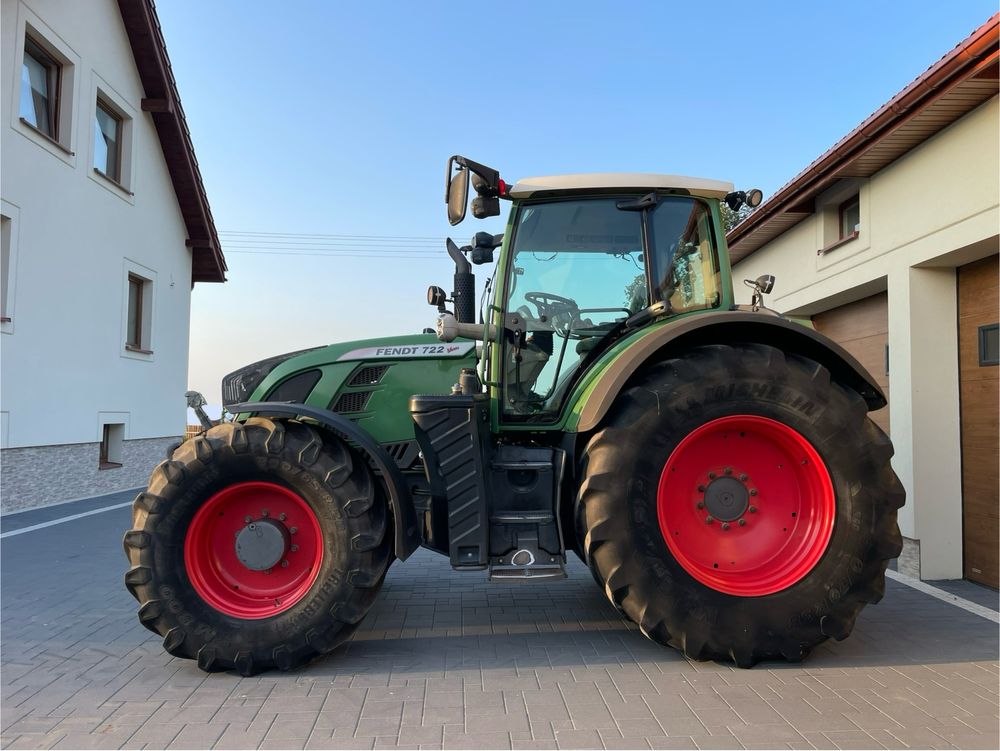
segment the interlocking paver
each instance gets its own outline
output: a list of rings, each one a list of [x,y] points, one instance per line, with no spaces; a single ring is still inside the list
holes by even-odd
[[[380,599],[350,641],[328,657],[297,671],[244,678],[231,673],[203,674],[192,663],[171,658],[134,618],[135,604],[123,588],[120,537],[129,517],[124,509],[5,539],[1,549],[3,653],[0,718],[3,748],[548,748],[609,748],[996,748],[1000,740],[996,625],[890,580],[883,604],[863,611],[852,639],[822,645],[802,664],[769,663],[745,672],[723,664],[693,662],[647,641],[611,608],[582,565],[571,559],[568,582],[534,585],[488,584],[481,575],[453,573],[446,560],[421,551],[409,562],[392,566]]]

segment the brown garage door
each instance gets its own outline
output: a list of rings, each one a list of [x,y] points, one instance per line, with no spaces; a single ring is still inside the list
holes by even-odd
[[[1000,566],[997,561],[1000,542],[1000,495],[998,491],[998,477],[1000,418],[1000,384],[996,359],[996,328],[1000,314],[1000,296],[997,291],[1000,266],[998,255],[958,268],[958,316],[962,435],[963,531],[964,572],[966,578],[995,588],[1000,587]]]
[[[882,293],[815,315],[812,319],[817,330],[835,340],[850,353],[868,370],[889,397],[889,377],[887,371],[887,346],[888,322],[887,293]],[[889,432],[889,406],[871,413],[870,417],[887,433]]]

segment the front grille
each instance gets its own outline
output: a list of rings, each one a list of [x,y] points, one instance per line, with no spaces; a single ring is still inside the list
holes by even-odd
[[[372,392],[368,391],[350,392],[342,394],[337,400],[333,407],[333,411],[339,413],[351,413],[364,411],[371,396]]]
[[[366,386],[378,384],[390,366],[386,365],[379,365],[377,366],[362,366],[354,373],[348,382],[348,386]]]

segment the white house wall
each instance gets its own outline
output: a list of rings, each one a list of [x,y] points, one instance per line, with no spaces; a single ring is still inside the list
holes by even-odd
[[[3,157],[1,196],[16,212],[16,273],[11,280],[15,305],[0,337],[5,449],[99,443],[102,422],[125,420],[125,441],[173,438],[184,434],[192,253],[185,247],[186,231],[151,117],[141,111],[142,89],[116,2],[2,1],[2,98],[0,120]],[[50,41],[70,49],[78,61],[73,70],[72,155],[60,153],[17,119],[25,22],[59,38]],[[93,172],[94,108],[98,86],[132,119],[130,159],[126,162],[128,193]],[[153,279],[151,354],[129,353],[124,349],[128,269],[132,267]],[[4,496],[11,494],[10,474],[5,477]]]
[[[900,527],[905,537],[920,541],[919,575],[926,578],[961,578],[961,473],[955,267],[997,252],[1000,145],[998,100],[996,96],[870,178],[840,184],[817,198],[817,213],[758,250],[734,268],[735,279],[752,278],[772,272],[777,280],[769,304],[779,311],[807,316],[888,290],[889,358],[892,397],[891,430],[896,451],[893,464],[908,492],[907,506],[900,511]],[[829,232],[824,232],[823,209],[832,210],[854,192],[860,193],[860,237],[819,256],[816,251],[829,243]]]

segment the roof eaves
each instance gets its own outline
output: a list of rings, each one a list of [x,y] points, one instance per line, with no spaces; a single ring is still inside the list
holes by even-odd
[[[979,73],[984,62],[996,61],[1000,16],[999,12],[991,18],[829,149],[816,159],[728,233],[727,240],[735,263],[757,250],[749,240],[751,232],[759,231],[770,221],[806,198],[810,198],[832,180],[837,168],[875,143],[895,125],[928,104],[936,94],[964,76]],[[739,248],[740,242],[751,247]],[[802,196],[807,191],[811,192],[810,196]]]
[[[189,237],[187,244],[192,248],[192,282],[224,282],[227,267],[202,179],[190,134],[153,0],[118,0],[119,8],[145,95],[141,108],[152,117]]]

